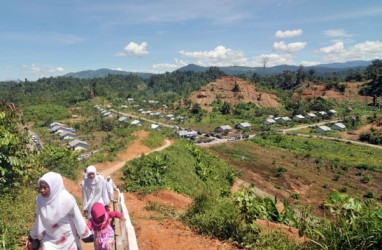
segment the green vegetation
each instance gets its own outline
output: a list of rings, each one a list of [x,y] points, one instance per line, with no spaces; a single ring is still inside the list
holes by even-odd
[[[53,121],[62,120],[70,117],[70,113],[67,109],[66,107],[58,105],[46,104],[48,105],[40,104],[42,105],[29,106],[25,107],[23,111],[23,116],[25,120],[25,121],[29,122],[30,121],[34,121],[39,126],[46,126],[53,122]]]
[[[178,141],[164,151],[154,153],[147,156],[142,156],[138,159],[128,162],[124,169],[124,173],[126,177],[126,183],[128,191],[134,191],[138,190],[146,192],[165,188],[179,192],[190,196],[195,197],[203,193],[207,193],[212,196],[218,196],[222,193],[226,193],[229,189],[233,182],[234,170],[222,161],[205,151],[200,149],[194,145],[183,141]]]
[[[323,205],[330,215],[335,216],[335,219],[329,219],[327,218],[316,220],[314,224],[307,224],[307,228],[306,232],[308,236],[318,249],[380,249],[382,245],[382,207],[371,203],[368,201],[360,201],[359,199],[333,191],[328,195],[328,199]]]
[[[150,136],[149,136],[142,141],[143,143],[143,144],[152,149],[156,148],[162,145],[164,140],[164,138],[163,134],[162,134],[157,131],[155,131],[151,130],[150,132]]]
[[[362,146],[338,142],[325,140],[317,138],[306,138],[291,136],[285,136],[278,134],[263,133],[261,136],[257,136],[249,140],[262,146],[271,147],[280,147],[294,152],[300,155],[305,155],[308,153],[312,156],[317,157],[321,157],[324,159],[331,161],[339,161],[343,164],[355,167],[360,166],[367,166],[367,169],[370,169],[378,171],[382,171],[380,160],[382,156],[381,150]],[[373,154],[373,158],[369,156]]]
[[[2,248],[7,249],[13,249],[21,245],[21,241],[25,240],[27,233],[30,228],[29,221],[33,221],[34,213],[34,206],[35,196],[32,196],[31,193],[36,194],[33,184],[40,175],[41,171],[38,167],[38,162],[34,159],[34,155],[27,148],[29,141],[24,130],[20,130],[18,124],[20,121],[17,111],[12,104],[2,103],[0,105],[0,202],[0,209],[1,213],[0,220],[0,236]]]

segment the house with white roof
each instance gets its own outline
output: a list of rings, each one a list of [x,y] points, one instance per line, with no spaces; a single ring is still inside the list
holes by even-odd
[[[240,123],[235,126],[236,129],[241,129],[239,130],[248,129],[251,127],[251,124],[247,122],[243,122],[245,123]]]
[[[61,139],[67,140],[68,139],[72,139],[76,138],[76,134],[72,132],[66,131],[59,133]]]
[[[128,118],[123,116],[122,116],[118,118],[118,121],[121,122],[128,122]]]
[[[318,126],[315,131],[317,132],[315,133],[324,133],[332,130],[331,129],[331,128],[328,127],[324,125],[322,126]]]
[[[313,113],[309,113],[305,115],[305,118],[310,119],[316,118],[316,115]]]
[[[288,117],[287,116],[283,117],[278,117],[273,119],[276,120],[277,123],[283,123],[291,121],[292,120]]]
[[[269,125],[276,124],[276,120],[271,118],[266,119],[263,123],[265,125]]]
[[[346,129],[346,125],[345,125],[342,123],[334,123],[331,127],[332,130],[337,130],[342,131]]]
[[[319,111],[317,114],[322,117],[326,116],[329,114],[327,112],[323,111]]]
[[[217,132],[220,132],[232,130],[232,127],[228,125],[223,125],[218,127],[214,130]]]
[[[160,126],[157,124],[151,124],[151,129],[155,129],[153,130],[158,129],[159,129]]]
[[[336,115],[337,113],[337,111],[333,109],[332,109],[327,112],[331,115]]]
[[[303,115],[299,114],[297,116],[296,114],[293,118],[293,120],[298,121],[300,121],[306,119]]]
[[[86,150],[89,146],[90,145],[86,142],[84,141],[81,141],[76,139],[74,140],[69,142],[68,145],[74,150],[81,150],[79,151]]]
[[[66,126],[63,124],[58,122],[54,122],[50,124],[50,128],[52,128],[56,126]]]
[[[197,135],[197,133],[198,132],[194,131],[181,130],[177,132],[177,134],[179,137],[186,138],[190,138]]]
[[[143,123],[142,122],[138,120],[135,120],[131,122],[131,125],[138,126],[142,126]]]

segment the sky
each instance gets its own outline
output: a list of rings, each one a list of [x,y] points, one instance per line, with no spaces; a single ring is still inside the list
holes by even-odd
[[[157,73],[170,72],[191,63],[203,66],[228,66],[269,67],[283,64],[308,66],[325,63],[380,59],[382,55],[382,0],[177,0],[2,0],[0,10],[0,81],[17,80],[35,80],[42,77],[59,76],[67,73],[104,68],[134,72],[144,72]]]

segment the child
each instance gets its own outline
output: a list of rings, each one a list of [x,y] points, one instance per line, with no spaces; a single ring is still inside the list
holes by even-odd
[[[94,238],[94,250],[110,250],[114,243],[114,232],[112,228],[109,223],[109,218],[119,218],[123,221],[125,221],[122,214],[118,212],[114,211],[107,211],[102,203],[96,202],[93,206],[91,210],[91,218],[88,222],[88,227],[93,230]]]

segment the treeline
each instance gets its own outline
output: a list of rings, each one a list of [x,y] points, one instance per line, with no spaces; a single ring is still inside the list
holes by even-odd
[[[172,103],[180,97],[188,94],[202,86],[224,75],[224,73],[216,68],[210,68],[207,72],[203,73],[181,72],[177,72],[154,75],[147,80],[132,74],[128,75],[109,75],[103,78],[85,79],[81,79],[70,77],[58,77],[42,78],[36,81],[12,82],[4,82],[0,83],[0,99],[4,100],[24,106],[51,103],[63,105],[74,105],[85,100],[100,96],[108,98],[116,97],[125,98],[131,97],[139,99],[146,98],[154,98],[165,103]]]

